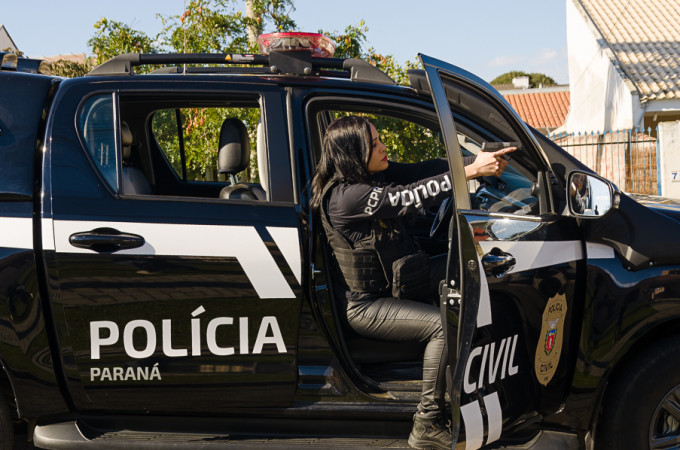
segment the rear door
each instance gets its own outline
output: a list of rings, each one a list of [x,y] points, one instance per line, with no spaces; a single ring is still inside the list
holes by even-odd
[[[278,89],[244,89],[240,86],[196,82],[122,83],[118,81],[75,85],[65,89],[49,125],[52,138],[47,153],[44,173],[46,178],[44,232],[52,248],[46,253],[51,283],[50,297],[55,313],[61,355],[74,405],[81,410],[184,413],[225,413],[241,407],[290,405],[296,385],[297,333],[301,291],[298,217],[294,205],[283,106]],[[261,144],[260,164],[277,170],[257,170],[251,164],[238,176],[240,181],[267,191],[263,199],[222,199],[219,192],[231,182],[215,171],[220,124],[232,115],[245,124],[254,159],[256,140]]]
[[[560,215],[561,189],[554,184],[545,158],[526,127],[502,98],[486,83],[454,66],[422,55],[429,90],[435,102],[453,173],[455,209],[450,227],[451,247],[447,277],[448,295],[443,302],[443,315],[447,317],[450,358],[455,361],[451,394],[455,420],[458,411],[460,422],[454,420],[458,441],[466,440],[466,448],[478,448],[510,435],[519,423],[526,424],[558,411],[569,387],[580,327],[574,317],[579,317],[581,305],[576,301],[581,286],[578,276],[582,272],[584,248],[575,221]],[[520,145],[503,176],[479,179],[466,183],[461,156],[478,153],[484,141],[494,142],[519,141]],[[458,318],[457,331],[452,329]]]

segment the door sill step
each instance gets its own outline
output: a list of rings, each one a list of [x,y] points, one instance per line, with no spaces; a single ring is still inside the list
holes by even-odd
[[[145,449],[187,449],[228,447],[235,448],[262,448],[266,446],[272,446],[278,449],[298,450],[302,447],[367,449],[386,448],[410,448],[406,439],[370,437],[324,437],[272,435],[249,433],[197,433],[158,431],[114,430],[101,430],[93,428],[80,421],[69,421],[47,425],[36,426],[33,437],[33,441],[36,447],[50,449],[90,449],[103,448],[116,450]],[[580,448],[578,438],[575,434],[543,429],[525,443],[518,442],[514,443],[499,441],[484,447],[491,449],[517,450],[570,449]],[[465,443],[459,442],[456,446],[456,450],[465,448]]]
[[[261,448],[265,446],[272,446],[282,449],[296,449],[307,446],[319,448],[350,448],[365,449],[388,448],[410,448],[406,439],[359,437],[306,437],[277,435],[273,436],[233,433],[203,433],[159,432],[125,430],[107,431],[95,430],[77,420],[55,424],[36,426],[33,437],[35,447],[51,449],[88,449],[99,448],[128,450],[133,449],[188,449],[220,447],[228,446],[242,448]]]

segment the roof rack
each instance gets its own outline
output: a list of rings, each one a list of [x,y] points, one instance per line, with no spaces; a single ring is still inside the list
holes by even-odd
[[[188,67],[164,68],[158,69],[153,73],[253,73],[274,74],[330,76],[348,78],[352,81],[385,84],[397,84],[391,78],[379,69],[365,61],[357,59],[327,58],[312,57],[311,51],[275,51],[268,55],[250,54],[236,54],[232,53],[218,54],[205,53],[193,54],[182,53],[162,54],[126,53],[115,57],[101,64],[87,74],[91,76],[134,75],[134,66],[151,65],[221,65],[262,66],[258,69],[238,67],[224,68]],[[334,69],[330,71],[322,69]]]
[[[44,60],[19,57],[13,52],[0,52],[0,70],[8,70],[20,72],[37,73],[51,75],[51,66],[48,62]]]

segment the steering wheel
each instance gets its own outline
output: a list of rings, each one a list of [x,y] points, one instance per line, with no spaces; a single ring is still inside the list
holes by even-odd
[[[430,239],[439,236],[442,231],[447,227],[444,225],[449,223],[453,213],[453,201],[451,197],[448,197],[443,200],[435,217],[432,224],[430,232]]]

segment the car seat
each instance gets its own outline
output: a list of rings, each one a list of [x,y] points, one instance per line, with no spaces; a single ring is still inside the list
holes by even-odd
[[[122,194],[147,195],[152,194],[152,189],[145,175],[139,168],[134,166],[133,158],[134,138],[129,126],[126,122],[121,122],[121,129],[122,159],[122,169],[121,173],[122,183]]]
[[[266,194],[260,185],[253,183],[240,183],[235,175],[249,167],[250,155],[250,143],[246,127],[240,119],[232,118],[226,118],[223,123],[220,132],[218,158],[218,172],[229,176],[231,184],[223,188],[220,193],[220,198],[225,199],[266,200]]]

